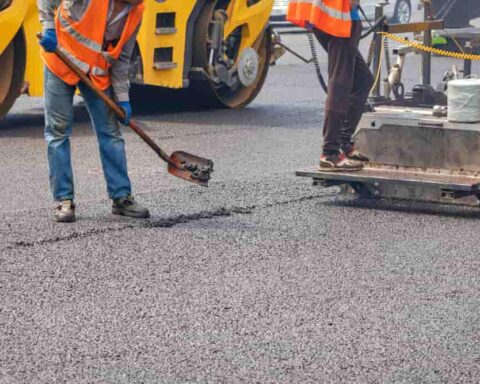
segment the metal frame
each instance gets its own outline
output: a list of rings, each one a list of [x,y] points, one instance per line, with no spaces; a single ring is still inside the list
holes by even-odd
[[[332,185],[337,185],[346,184],[354,182],[356,183],[371,184],[377,187],[381,183],[385,183],[415,185],[421,185],[429,187],[435,187],[442,190],[449,190],[468,193],[475,194],[480,192],[480,177],[436,174],[432,173],[416,173],[397,171],[391,171],[380,168],[375,168],[371,167],[359,172],[323,172],[314,169],[297,171],[296,175],[302,177],[309,177],[318,182],[328,182]],[[398,178],[401,174],[404,178]]]
[[[379,197],[388,197],[393,198],[398,196],[386,196],[386,191],[404,187],[414,192],[423,192],[427,191],[430,196],[439,196],[435,199],[421,198],[422,193],[418,193],[418,200],[424,200],[442,202],[449,202],[471,196],[480,199],[480,176],[475,177],[471,176],[439,174],[429,173],[417,173],[385,170],[381,168],[369,167],[362,171],[358,172],[322,172],[317,169],[308,169],[295,172],[297,176],[312,178],[313,185],[325,187],[342,186],[350,186],[359,196],[372,198]],[[415,198],[409,198],[415,200]]]
[[[378,31],[384,31],[393,33],[423,32],[423,43],[428,46],[432,46],[432,40],[431,31],[435,29],[444,29],[444,24],[443,20],[432,20],[431,16],[431,6],[429,0],[423,1],[424,5],[424,21],[405,24],[390,24],[386,21],[378,26]],[[377,74],[381,65],[382,55],[382,38],[379,34],[375,34],[372,41],[373,47],[373,58],[372,73]],[[370,98],[371,104],[378,105],[392,104],[392,100],[390,99],[390,95],[381,95],[382,81],[377,81],[372,91]],[[426,52],[422,54],[422,84],[425,86],[431,86],[431,53]],[[381,1],[376,5],[375,12],[375,19],[379,20],[384,17],[384,6],[389,2]],[[394,105],[406,105],[402,96],[402,100],[395,100]],[[387,55],[387,62],[389,62],[389,53],[388,51],[383,54]],[[388,50],[388,43],[385,48]]]
[[[412,98],[392,101],[387,97],[381,95],[381,81],[373,89],[370,101],[376,106],[383,105],[396,105],[402,108],[392,107],[378,108],[370,114],[364,115],[359,129],[356,134],[356,140],[359,150],[372,159],[377,164],[368,164],[363,170],[356,172],[322,172],[317,169],[307,169],[296,172],[296,176],[312,178],[313,184],[326,187],[337,186],[348,186],[361,196],[366,197],[414,200],[445,203],[457,203],[479,206],[480,194],[480,155],[474,159],[466,157],[468,153],[476,153],[475,147],[480,144],[480,126],[449,122],[445,119],[425,112],[432,109],[420,109],[412,111],[411,107],[420,106],[426,107],[446,103],[446,96],[441,92],[437,92],[430,86],[432,65],[430,53],[422,53],[422,84],[414,92]],[[425,22],[405,24],[380,24],[379,28],[390,33],[424,32],[423,43],[431,47],[432,40],[431,29],[443,29],[444,25],[443,20],[430,20],[430,0],[424,0],[425,8]],[[382,38],[378,33],[372,42],[373,46],[373,71],[377,74],[381,64]],[[376,10],[377,21],[383,16],[383,3],[378,3]],[[400,47],[400,53],[412,52],[411,48]],[[455,152],[455,148],[462,148],[462,153]],[[406,114],[406,105],[411,112]],[[379,153],[376,148],[383,148]]]

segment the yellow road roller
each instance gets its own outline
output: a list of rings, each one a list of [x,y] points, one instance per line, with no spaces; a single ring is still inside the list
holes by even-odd
[[[269,26],[269,17],[275,0],[145,0],[146,10],[132,61],[130,76],[137,91],[147,86],[162,89],[161,98],[154,101],[160,105],[162,97],[168,100],[168,90],[181,90],[192,98],[201,99],[204,106],[242,108],[251,102],[261,90],[267,74],[272,53],[272,32]],[[25,93],[32,96],[41,96],[43,92],[43,67],[36,35],[41,29],[35,0],[0,0],[0,118],[6,114],[20,94]]]

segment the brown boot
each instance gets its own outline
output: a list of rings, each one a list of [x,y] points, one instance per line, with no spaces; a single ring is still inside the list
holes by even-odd
[[[68,223],[75,222],[76,218],[75,217],[75,205],[72,200],[64,200],[60,202],[59,202],[55,209],[54,214],[54,220],[57,222]]]
[[[137,202],[135,200],[132,195],[128,195],[118,199],[113,200],[112,209],[112,213],[116,215],[120,215],[135,218],[149,218],[150,214],[148,209],[142,206]]]

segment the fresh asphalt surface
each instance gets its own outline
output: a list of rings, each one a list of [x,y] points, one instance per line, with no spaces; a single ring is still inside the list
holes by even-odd
[[[79,105],[72,145],[78,207],[78,222],[70,225],[53,224],[43,137],[41,100],[21,99],[6,121],[0,124],[0,174],[2,197],[0,201],[0,383],[190,384],[200,383],[480,383],[479,210],[417,204],[362,201],[340,195],[338,190],[313,187],[309,180],[294,177],[294,170],[317,163],[320,145],[323,96],[312,69],[287,55],[271,71],[265,88],[255,102],[245,110],[144,114],[139,116],[155,140],[170,150],[181,149],[214,159],[216,170],[209,188],[194,187],[168,175],[162,162],[133,134],[126,130],[130,172],[137,198],[151,209],[152,219],[141,221],[111,216],[94,136]],[[305,36],[284,36],[285,42],[308,54]],[[418,57],[413,57],[406,75],[408,85],[418,80]],[[448,61],[435,59],[435,82],[448,68]]]

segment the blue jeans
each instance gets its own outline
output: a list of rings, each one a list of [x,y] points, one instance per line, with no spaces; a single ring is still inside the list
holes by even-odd
[[[45,137],[48,148],[48,156],[50,183],[54,199],[58,201],[70,199],[74,200],[74,190],[73,175],[71,163],[70,138],[73,125],[73,99],[76,87],[67,84],[45,67],[44,73],[45,77]],[[101,99],[84,84],[79,83],[78,87],[83,97],[86,106],[91,118],[98,142],[103,170],[107,185],[107,191],[110,199],[117,199],[131,194],[131,185],[128,175],[125,148],[125,143],[115,116]],[[110,88],[106,92],[110,97],[112,93]]]

